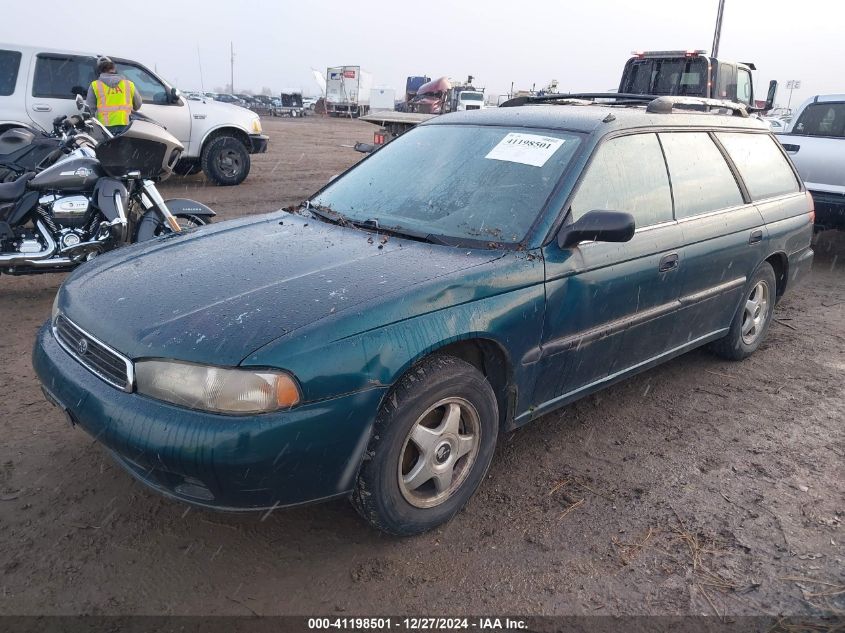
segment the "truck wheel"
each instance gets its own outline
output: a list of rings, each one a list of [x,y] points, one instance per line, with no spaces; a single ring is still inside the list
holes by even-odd
[[[743,360],[752,354],[762,344],[771,322],[776,299],[776,278],[772,266],[767,262],[763,262],[752,276],[743,293],[741,302],[727,335],[711,344],[710,349],[719,356],[731,360]]]
[[[240,184],[247,176],[250,170],[250,156],[243,142],[234,136],[222,135],[210,140],[203,149],[201,163],[203,172],[214,184],[222,186],[231,186]]]
[[[469,363],[451,356],[432,356],[413,368],[395,385],[378,414],[371,438],[352,498],[352,503],[361,515],[376,528],[393,535],[408,536],[429,530],[451,519],[467,502],[481,483],[492,460],[498,432],[498,409],[496,397],[486,377]]]

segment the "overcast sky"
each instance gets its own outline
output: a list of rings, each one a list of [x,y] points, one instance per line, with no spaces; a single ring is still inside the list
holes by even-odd
[[[2,0],[0,5],[28,15],[23,28],[19,20],[0,19],[0,41],[123,56],[142,62],[183,90],[222,87],[229,82],[229,41],[235,45],[235,90],[272,88],[274,92],[299,88],[307,94],[319,93],[310,70],[336,65],[359,65],[374,75],[376,85],[395,88],[399,97],[407,75],[449,76],[460,80],[471,74],[492,94],[507,94],[512,81],[516,89],[540,88],[556,78],[562,91],[604,90],[617,88],[622,68],[632,50],[711,48],[718,0],[691,2],[660,0],[603,0],[599,2],[487,0],[483,1],[397,0],[277,2],[207,0],[199,2],[149,0],[119,4],[76,3],[65,0],[39,0],[34,6],[43,20],[17,2]],[[720,57],[727,60],[756,62],[757,98],[763,98],[770,78],[782,83],[777,102],[787,104],[786,80],[802,79],[802,88],[793,94],[793,106],[814,93],[845,93],[845,3],[840,0],[769,1],[726,0]],[[95,19],[102,9],[103,21]]]

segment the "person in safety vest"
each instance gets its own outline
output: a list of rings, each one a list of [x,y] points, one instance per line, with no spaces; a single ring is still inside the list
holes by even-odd
[[[117,73],[115,64],[108,57],[100,57],[97,63],[98,78],[89,85],[86,102],[99,121],[115,135],[123,132],[129,123],[129,116],[134,111],[140,109],[142,100],[132,81]]]

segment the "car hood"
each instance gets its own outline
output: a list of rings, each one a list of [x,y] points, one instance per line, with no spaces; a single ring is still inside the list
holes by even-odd
[[[197,101],[185,99],[192,116],[200,116],[209,117],[216,121],[226,121],[239,123],[248,129],[253,119],[259,118],[256,113],[246,108],[236,105],[228,103],[206,99],[201,101]]]
[[[261,346],[326,317],[357,308],[386,295],[499,258],[503,253],[493,250],[458,249],[391,237],[382,243],[385,237],[283,212],[227,222],[125,248],[101,256],[74,271],[59,291],[58,309],[83,329],[131,358],[160,357],[221,365],[235,365]]]

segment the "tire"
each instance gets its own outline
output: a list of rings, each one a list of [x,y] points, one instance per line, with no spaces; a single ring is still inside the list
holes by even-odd
[[[748,357],[757,350],[765,338],[771,322],[777,295],[776,277],[772,266],[767,262],[763,262],[751,277],[742,295],[742,301],[737,310],[728,333],[725,337],[711,343],[710,348],[716,354],[726,359],[739,361]]]
[[[455,357],[439,355],[426,359],[410,370],[392,389],[379,412],[352,497],[353,506],[371,525],[384,532],[398,536],[409,536],[427,531],[451,519],[467,502],[481,483],[492,461],[499,425],[497,400],[489,382],[475,367]]]
[[[201,161],[202,170],[213,183],[220,186],[232,186],[240,184],[247,176],[250,170],[250,156],[244,143],[236,137],[228,135],[221,135],[210,140],[203,149]]]

